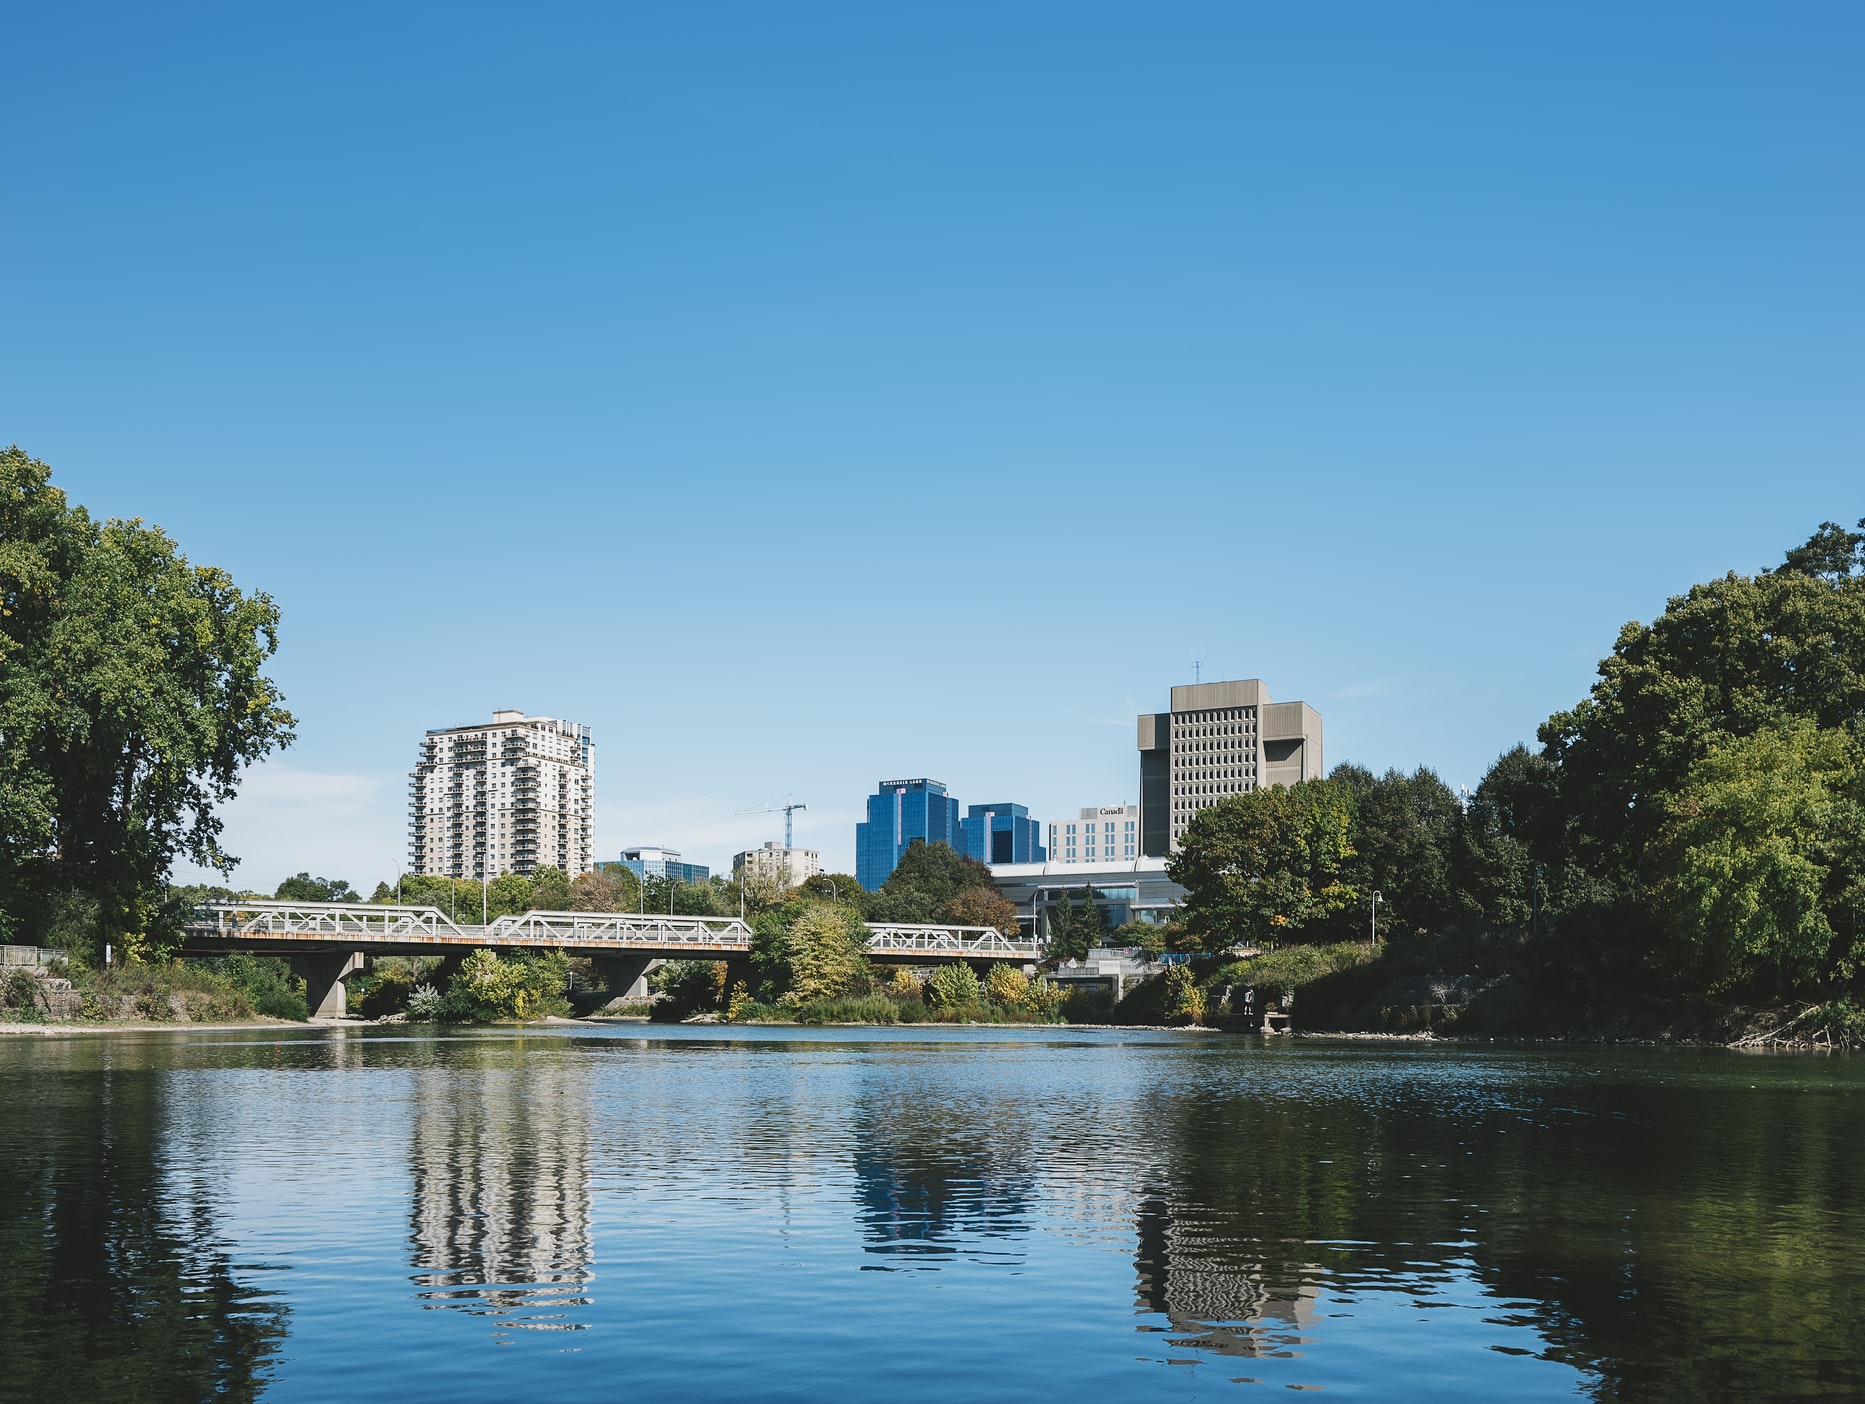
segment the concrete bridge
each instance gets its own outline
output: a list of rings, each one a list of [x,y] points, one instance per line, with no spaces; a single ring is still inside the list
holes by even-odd
[[[187,926],[183,954],[216,955],[237,951],[289,956],[295,972],[307,981],[307,1000],[315,1017],[335,1017],[345,1012],[345,978],[362,970],[366,955],[440,956],[451,970],[473,949],[560,949],[571,956],[590,957],[614,994],[646,998],[645,974],[663,960],[745,958],[754,934],[742,919],[626,913],[533,911],[499,918],[483,926],[458,924],[435,908],[353,903],[254,902],[200,906]],[[869,924],[868,950],[873,957],[913,963],[1035,961],[1040,958],[1037,942],[1003,934],[991,927],[897,924]]]

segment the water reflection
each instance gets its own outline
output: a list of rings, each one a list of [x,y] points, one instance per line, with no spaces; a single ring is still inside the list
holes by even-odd
[[[962,1252],[972,1261],[1019,1262],[1011,1242],[1028,1233],[1038,1207],[1036,1169],[1026,1137],[1015,1133],[1012,1119],[992,1117],[986,1109],[910,1093],[864,1100],[858,1107],[850,1137],[850,1156],[865,1253],[906,1259],[947,1257]]]
[[[11,1051],[9,1077],[0,1081],[0,1398],[40,1401],[252,1400],[263,1389],[290,1322],[286,1308],[251,1263],[236,1267],[220,1232],[216,1175],[210,1165],[174,1160],[167,1076],[134,1050],[92,1041],[50,1041]]]
[[[1146,1196],[1136,1213],[1136,1302],[1142,1311],[1166,1317],[1173,1347],[1237,1358],[1288,1353],[1305,1342],[1301,1330],[1315,1321],[1317,1289],[1307,1275],[1286,1267],[1275,1268],[1241,1256],[1247,1245],[1207,1229],[1175,1213],[1164,1195]]]
[[[433,1068],[416,1072],[410,1147],[413,1186],[410,1241],[420,1299],[426,1306],[500,1317],[504,1327],[528,1330],[585,1330],[571,1310],[593,1305],[586,1289],[594,1279],[588,1108],[584,1075],[559,1065]]]
[[[1704,1399],[1865,1394],[1865,1066],[1637,1052],[1481,1051],[1251,1045],[1168,1035],[723,1036],[698,1030],[653,1038],[430,1035],[0,1043],[0,1399],[487,1398],[612,1393],[620,1381],[644,1397],[809,1399],[884,1392],[898,1404],[969,1394],[1173,1399],[1227,1393],[1240,1379],[1391,1397]]]

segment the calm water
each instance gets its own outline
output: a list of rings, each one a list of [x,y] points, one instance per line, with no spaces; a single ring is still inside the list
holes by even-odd
[[[410,1400],[955,1398],[1246,1399],[1287,1387],[1383,1399],[1835,1397],[1865,1393],[1865,1061],[1652,1050],[1504,1050],[1257,1044],[1220,1036],[1071,1031],[733,1031],[633,1028],[439,1036],[350,1031],[0,1039],[0,1397],[9,1400]]]

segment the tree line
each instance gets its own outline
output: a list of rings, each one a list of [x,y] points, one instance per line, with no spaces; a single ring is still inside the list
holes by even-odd
[[[1372,893],[1380,893],[1380,925],[1396,945],[1435,946],[1442,964],[1493,965],[1575,993],[1611,988],[1664,997],[1759,1002],[1865,993],[1865,520],[1853,532],[1828,522],[1775,568],[1744,576],[1732,572],[1671,599],[1656,621],[1626,624],[1586,698],[1541,724],[1535,747],[1515,746],[1498,758],[1469,797],[1457,796],[1429,769],[1380,776],[1348,764],[1317,780],[1226,799],[1196,814],[1168,871],[1189,893],[1174,941],[1191,952],[1371,939]]]

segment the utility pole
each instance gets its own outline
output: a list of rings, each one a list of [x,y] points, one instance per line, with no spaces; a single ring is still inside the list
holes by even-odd
[[[1371,945],[1376,948],[1378,940],[1377,935],[1377,909],[1383,893],[1376,889],[1372,894],[1371,939]]]

